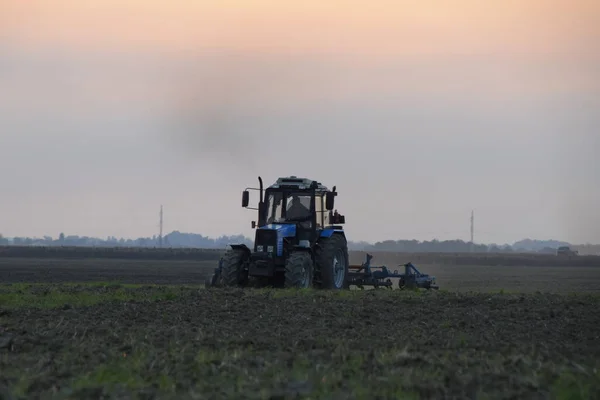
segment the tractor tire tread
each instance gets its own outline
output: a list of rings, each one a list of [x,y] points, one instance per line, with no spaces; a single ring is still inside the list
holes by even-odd
[[[244,260],[246,257],[246,251],[239,249],[232,249],[227,251],[223,257],[223,262],[221,274],[221,284],[224,286],[243,286],[247,278],[244,273],[243,266]]]
[[[313,263],[311,255],[307,252],[303,251],[298,251],[291,253],[285,265],[284,286],[286,288],[306,288],[312,286],[312,272],[313,270],[312,265]],[[308,271],[309,277],[308,286],[304,286],[304,273],[302,272],[305,267]]]
[[[348,278],[349,255],[347,241],[343,235],[338,234],[334,234],[328,238],[321,238],[317,246],[315,261],[315,284],[323,289],[349,289]],[[346,264],[345,278],[341,288],[335,288],[334,279],[332,266],[333,258],[340,247],[344,255]]]

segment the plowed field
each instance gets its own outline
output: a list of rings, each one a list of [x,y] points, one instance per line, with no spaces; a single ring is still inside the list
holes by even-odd
[[[160,260],[95,259],[8,258],[0,258],[0,283],[23,283],[104,282],[113,282],[137,284],[203,284],[205,279],[211,275],[219,261]],[[420,271],[436,276],[440,288],[452,291],[503,292],[544,292],[563,293],[580,292],[595,293],[600,291],[600,256],[597,265],[564,267],[556,266],[502,265],[496,266],[486,265],[416,264]],[[402,269],[396,265],[412,260],[404,256],[391,257],[387,256],[373,258],[373,265],[387,265],[391,270]],[[364,261],[362,257],[355,255],[350,261],[356,265]]]
[[[61,399],[101,398],[246,399],[376,399],[405,398],[600,399],[600,269],[595,268],[529,267],[421,266],[423,271],[437,275],[442,291],[349,291],[345,292],[205,289],[201,284],[213,265],[185,261],[62,260],[0,260],[0,399],[56,398]]]
[[[543,294],[473,294],[434,292],[376,291],[331,293],[266,290],[210,290],[188,287],[133,287],[114,285],[16,285],[1,287],[0,337],[0,384],[6,398],[240,398],[269,399],[289,398],[360,399],[381,398],[486,398],[597,398],[600,391],[600,297],[591,295],[567,296]]]

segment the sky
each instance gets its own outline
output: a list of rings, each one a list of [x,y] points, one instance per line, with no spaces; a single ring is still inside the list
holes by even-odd
[[[0,231],[4,236],[56,236],[60,233],[96,236],[138,237],[158,234],[158,209],[164,205],[164,231],[198,232],[212,237],[241,233],[253,237],[251,224],[256,212],[241,208],[241,192],[262,177],[267,185],[286,175],[304,176],[338,188],[337,208],[345,217],[349,240],[419,239],[470,239],[470,212],[475,211],[475,241],[479,243],[510,243],[525,238],[564,240],[575,244],[600,243],[600,163],[597,156],[600,141],[600,3],[589,0],[524,0],[372,1],[344,0],[283,2],[272,0],[169,1],[113,0],[0,0],[0,169],[2,176]]]

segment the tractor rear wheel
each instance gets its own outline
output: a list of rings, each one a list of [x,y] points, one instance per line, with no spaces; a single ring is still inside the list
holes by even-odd
[[[312,266],[313,262],[310,253],[303,251],[292,252],[288,259],[285,266],[285,275],[284,288],[309,288],[312,286],[313,270]]]
[[[227,251],[223,257],[223,261],[221,273],[221,282],[222,286],[245,286],[248,281],[248,276],[247,271],[244,270],[244,266],[247,256],[247,252],[242,249],[232,249]]]
[[[347,243],[345,237],[339,234],[335,234],[328,238],[321,238],[318,243],[316,257],[317,275],[321,288],[326,289],[332,289],[337,290],[349,288],[348,279],[348,275],[349,257]]]

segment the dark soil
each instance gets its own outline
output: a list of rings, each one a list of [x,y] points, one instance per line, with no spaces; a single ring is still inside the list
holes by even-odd
[[[525,295],[390,291],[343,292],[263,290],[236,290],[150,287],[130,288],[115,286],[12,286],[3,287],[5,305],[0,304],[0,398],[11,398],[194,398],[273,399],[296,398],[350,399],[419,398],[501,398],[505,399],[600,398],[600,297],[591,295],[566,296],[539,294]],[[17,302],[26,295],[52,299],[50,309],[34,308]],[[86,307],[86,296],[102,301]],[[69,299],[62,305],[55,299]]]
[[[126,260],[122,259],[52,259],[4,258],[0,257],[0,283],[36,282],[43,283],[88,282],[115,282],[137,284],[202,284],[212,273],[218,262],[214,261]],[[436,276],[440,288],[452,291],[505,292],[533,293],[537,291],[559,293],[581,292],[596,293],[600,291],[600,267],[485,266],[416,264],[420,271]],[[400,253],[393,257],[387,256],[373,259],[373,266],[387,265],[391,270],[400,269],[397,265],[411,260]],[[355,256],[352,262],[359,264],[364,260]]]
[[[0,283],[53,283],[76,282],[110,282],[117,281],[122,283],[143,284],[202,284],[206,278],[211,275],[214,269],[218,265],[218,261],[182,261],[148,260],[104,259],[99,258],[81,259],[72,259],[48,258],[44,259],[28,258],[0,258]]]
[[[19,258],[85,260],[93,259],[112,260],[180,261],[215,262],[222,256],[226,248],[203,249],[199,248],[158,248],[136,247],[95,247],[73,246],[0,246],[0,259],[11,259],[15,260]],[[432,252],[394,252],[377,250],[379,251],[370,251],[375,257],[378,262],[393,263],[399,258],[404,259],[403,263],[410,261],[417,264],[427,264],[455,266],[520,266],[524,265],[546,267],[600,267],[600,255],[557,256],[556,254],[528,253],[494,253]],[[348,252],[352,262],[362,263],[365,259],[365,251],[351,251]]]

